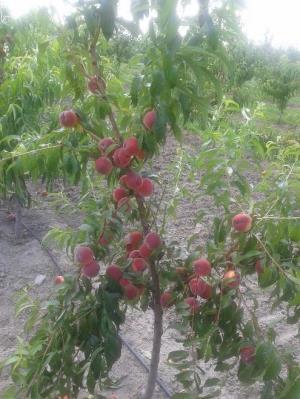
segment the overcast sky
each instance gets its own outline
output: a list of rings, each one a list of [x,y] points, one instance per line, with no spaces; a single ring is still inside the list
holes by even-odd
[[[243,20],[244,28],[249,37],[257,42],[263,41],[266,33],[272,38],[272,41],[275,46],[292,46],[300,49],[300,0],[284,0],[284,2],[279,0],[245,0],[246,4],[246,8],[243,14]],[[13,16],[19,16],[26,13],[29,9],[41,6],[53,6],[61,17],[72,9],[68,6],[73,0],[0,0],[0,5],[8,6]],[[123,16],[128,16],[129,10],[129,0],[121,0],[119,13]],[[191,14],[195,11],[196,0],[191,0],[192,5],[189,10]]]

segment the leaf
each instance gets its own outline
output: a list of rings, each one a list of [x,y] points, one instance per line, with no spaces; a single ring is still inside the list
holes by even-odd
[[[116,11],[117,1],[115,0],[101,0],[100,19],[100,23],[101,27],[104,37],[108,40],[112,37],[115,27],[116,15]]]
[[[278,399],[299,399],[300,395],[300,377],[299,377],[293,381],[288,381],[288,382],[285,386]]]
[[[168,354],[168,361],[171,362],[175,362],[173,363],[179,362],[188,358],[189,357],[189,353],[186,351],[180,350],[176,350],[178,351],[173,351]]]
[[[220,379],[216,378],[210,378],[208,379],[207,379],[204,385],[204,387],[209,387],[214,386],[220,383]]]
[[[189,393],[178,393],[174,395],[170,398],[173,399],[197,399],[197,396],[193,395]]]

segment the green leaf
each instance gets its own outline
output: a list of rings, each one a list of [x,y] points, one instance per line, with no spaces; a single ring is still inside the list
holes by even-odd
[[[100,19],[100,23],[101,27],[104,37],[108,40],[112,37],[115,27],[116,13],[117,1],[115,0],[101,0]]]
[[[204,385],[204,387],[209,387],[214,386],[220,383],[220,379],[216,378],[210,378],[208,379],[207,379]]]
[[[173,351],[168,354],[168,361],[171,362],[175,362],[173,363],[179,362],[188,358],[189,357],[189,353],[186,351],[180,350],[176,350],[178,351]]]
[[[279,396],[278,399],[299,399],[300,395],[300,377],[299,377],[293,381],[288,381]]]

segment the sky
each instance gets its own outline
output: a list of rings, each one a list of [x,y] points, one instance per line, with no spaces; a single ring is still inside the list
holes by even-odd
[[[266,35],[271,38],[274,46],[279,47],[295,47],[300,49],[300,25],[299,21],[300,13],[300,0],[276,0],[245,0],[246,7],[242,14],[243,27],[249,38],[258,43],[263,42]],[[36,8],[40,6],[53,6],[56,10],[60,19],[71,11],[71,6],[72,0],[0,0],[0,4],[10,9],[12,15],[17,17],[26,13],[32,8]],[[129,0],[119,0],[120,5],[119,14],[123,16],[129,16]],[[197,1],[191,0],[191,6],[186,10],[189,15],[195,13]]]

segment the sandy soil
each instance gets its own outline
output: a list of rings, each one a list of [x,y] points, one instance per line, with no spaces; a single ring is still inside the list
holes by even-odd
[[[26,286],[32,287],[33,294],[42,299],[51,294],[54,277],[57,273],[53,264],[47,255],[41,248],[40,243],[23,229],[21,239],[17,240],[14,236],[13,224],[7,221],[5,210],[6,205],[2,204],[0,215],[0,300],[1,305],[0,318],[0,361],[13,352],[16,344],[16,335],[22,335],[23,319],[14,317],[15,292]],[[175,220],[168,222],[169,240],[180,239],[184,241],[185,237],[196,232],[199,236],[199,242],[204,242],[207,238],[211,221],[209,217],[194,228],[192,221],[195,207],[199,209],[204,207],[210,209],[210,214],[214,214],[219,211],[213,207],[209,197],[203,196],[192,205],[188,199],[181,200]],[[249,291],[249,295],[255,297],[261,304],[258,314],[260,322],[267,327],[276,326],[279,332],[277,343],[286,349],[290,348],[296,355],[300,355],[300,350],[295,349],[295,336],[298,332],[296,326],[288,326],[283,323],[284,313],[282,308],[271,313],[267,294],[262,296],[258,291],[254,280],[250,278],[244,281]],[[115,392],[119,399],[138,399],[145,385],[147,375],[141,366],[133,357],[125,347],[120,360],[113,368],[111,376],[117,379],[124,377],[120,385]],[[152,322],[152,312],[141,313],[133,309],[128,315],[126,322],[122,328],[122,335],[132,347],[147,360],[151,352]],[[64,226],[63,218],[56,215],[46,199],[41,199],[31,210],[24,210],[23,222],[41,239],[51,226]],[[161,378],[171,392],[179,391],[174,379],[176,371],[167,364],[166,360],[169,352],[180,348],[180,344],[175,340],[178,336],[177,332],[168,328],[168,323],[175,317],[171,310],[165,313],[165,332],[163,338],[162,353],[159,374]],[[226,376],[218,376],[222,381],[220,399],[254,399],[258,397],[257,387],[243,387],[238,382],[233,368]],[[153,168],[158,174],[162,168],[176,157],[176,143],[170,139],[166,148],[155,162]],[[57,251],[53,252],[63,272],[70,271],[72,266],[64,254]],[[216,375],[213,370],[213,364],[200,364],[210,377]],[[3,373],[0,377],[0,394],[8,382],[8,376]],[[189,143],[192,148],[197,149],[200,145],[198,139],[192,136]],[[37,275],[44,275],[45,279],[41,285],[34,284]],[[186,188],[194,189],[183,174],[182,181]],[[157,388],[154,398],[166,398],[163,392]],[[174,171],[170,171],[165,180],[165,184],[171,181]],[[167,191],[165,202],[169,201],[173,195],[171,191]],[[252,179],[257,178],[253,174]]]

